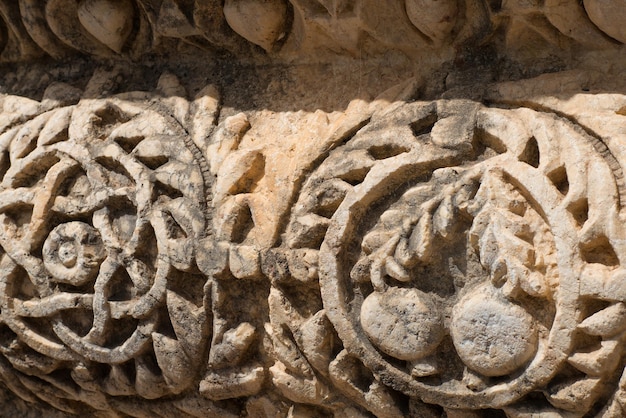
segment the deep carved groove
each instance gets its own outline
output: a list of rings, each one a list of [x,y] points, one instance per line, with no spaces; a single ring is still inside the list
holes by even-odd
[[[563,166],[561,166],[551,172],[547,174],[548,177],[559,191],[562,195],[567,195],[569,188],[569,183],[566,168]]]
[[[539,167],[540,161],[540,154],[538,144],[536,139],[533,137],[528,140],[522,153],[519,157],[520,161],[524,162],[536,168]]]
[[[613,247],[606,236],[599,236],[592,241],[581,244],[581,250],[584,260],[589,263],[597,263],[609,266],[616,266],[619,264],[619,260],[615,252]]]

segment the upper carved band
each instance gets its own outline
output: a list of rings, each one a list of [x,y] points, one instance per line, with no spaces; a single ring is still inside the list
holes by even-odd
[[[0,4],[0,58],[4,61],[18,61],[46,54],[58,59],[77,52],[102,58],[138,58],[149,52],[175,53],[179,42],[205,51],[226,50],[240,57],[269,57],[291,60],[296,59],[308,61],[334,55],[360,56],[381,54],[391,49],[413,56],[434,51],[451,51],[451,47],[475,47],[495,37],[510,50],[548,49],[545,54],[573,48],[607,49],[626,42],[622,23],[626,17],[624,0],[612,0],[509,2],[477,0],[464,1],[450,0],[429,1],[419,0],[393,1],[384,3],[367,0],[348,1],[338,0],[229,0],[223,1],[203,0],[45,0],[2,0]]]

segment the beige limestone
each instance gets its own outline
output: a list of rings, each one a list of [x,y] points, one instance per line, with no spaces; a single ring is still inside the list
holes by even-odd
[[[210,0],[0,0],[0,303],[0,401],[4,416],[191,417],[626,417],[626,282],[625,263],[626,61],[622,1],[510,1]]]

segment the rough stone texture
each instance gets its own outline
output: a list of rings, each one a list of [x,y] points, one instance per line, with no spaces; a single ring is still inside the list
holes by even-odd
[[[626,46],[624,1],[342,0],[0,0],[0,404],[3,416],[192,417],[621,417],[626,416],[626,208]]]

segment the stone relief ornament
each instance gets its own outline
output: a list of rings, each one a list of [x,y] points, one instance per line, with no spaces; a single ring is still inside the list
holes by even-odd
[[[399,0],[383,3],[370,0],[223,0],[1,0],[0,5],[0,59],[11,62],[46,55],[59,59],[74,53],[80,53],[101,58],[136,59],[150,52],[163,51],[175,52],[180,44],[193,46],[198,51],[224,50],[245,57],[258,59],[267,55],[283,60],[311,60],[311,53],[318,54],[318,59],[334,55],[360,56],[364,53],[371,56],[380,55],[391,49],[415,57],[424,52],[460,50],[473,43],[499,39],[512,51],[520,49],[522,57],[531,44],[536,55],[558,54],[559,49],[573,51],[582,47],[610,49],[626,42],[626,35],[621,24],[626,16],[624,0],[597,1],[557,0],[535,1],[437,0]]]
[[[623,416],[625,402],[624,351],[626,307],[624,201],[626,194],[621,151],[587,124],[564,111],[514,98],[414,100],[416,86],[410,83],[393,89],[384,99],[350,105],[322,139],[327,145],[302,168],[291,190],[263,189],[264,180],[279,168],[263,146],[246,136],[265,120],[253,111],[223,110],[219,89],[210,84],[191,98],[176,76],[164,72],[154,90],[104,94],[114,73],[98,70],[83,91],[66,85],[51,85],[40,101],[2,95],[0,130],[0,381],[24,401],[49,405],[68,414],[107,416],[335,416],[339,417],[462,416]],[[625,96],[615,94],[609,114],[615,126],[624,126]],[[286,201],[282,213],[267,215],[277,200]]]
[[[302,353],[308,358],[305,342],[298,339],[305,324],[331,322],[344,348],[334,359],[327,348],[324,371],[341,391],[378,416],[399,416],[387,387],[409,395],[419,416],[429,409],[420,403],[442,405],[449,415],[456,410],[501,409],[510,417],[552,413],[556,416],[579,416],[600,413],[601,403],[616,387],[616,379],[621,371],[624,339],[622,267],[623,250],[623,171],[613,155],[599,139],[557,114],[524,108],[490,107],[464,100],[404,103],[378,114],[347,143],[333,151],[305,183],[285,235],[287,265],[306,265],[305,274],[297,267],[280,279],[299,283],[319,281],[322,310],[302,318],[289,312],[299,306],[296,300],[280,306]],[[302,371],[281,369],[274,379],[286,381]],[[309,364],[315,368],[320,357],[316,352]],[[288,387],[283,394],[295,400]]]
[[[163,98],[160,94],[176,87],[176,80],[163,76],[160,81],[160,93],[127,93],[105,99],[84,99],[75,105],[46,109],[25,123],[9,126],[1,136],[2,164],[0,194],[0,248],[3,376],[8,387],[29,401],[37,397],[64,411],[76,413],[74,402],[85,402],[96,409],[116,409],[106,402],[105,396],[137,396],[151,400],[186,390],[196,377],[210,333],[211,316],[206,312],[203,290],[206,280],[196,267],[196,241],[212,234],[207,205],[211,182],[202,154],[176,116],[176,112],[191,107],[198,111],[201,103],[189,103],[183,98]]]

